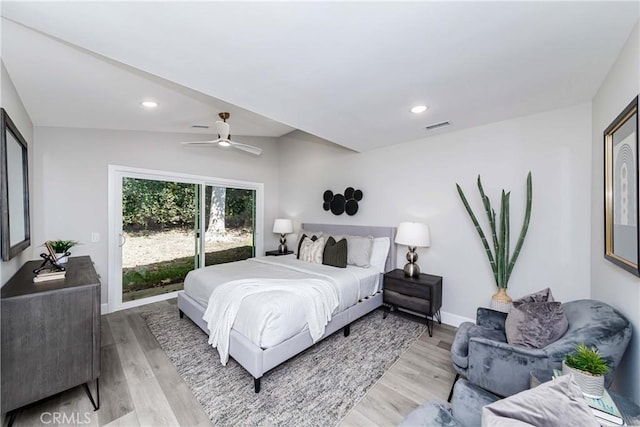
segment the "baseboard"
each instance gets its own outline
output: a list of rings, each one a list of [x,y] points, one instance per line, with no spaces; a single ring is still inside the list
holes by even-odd
[[[456,327],[465,322],[475,323],[475,319],[468,318],[454,314],[446,312],[441,311],[442,323]]]
[[[101,304],[101,313],[102,315],[110,313],[109,312],[109,308],[107,303],[103,303],[105,304]]]
[[[440,311],[442,323],[448,325],[456,327],[465,322],[475,323],[475,320],[454,314],[442,311]],[[404,308],[398,307],[398,310],[406,312],[422,317],[427,317],[423,314]]]

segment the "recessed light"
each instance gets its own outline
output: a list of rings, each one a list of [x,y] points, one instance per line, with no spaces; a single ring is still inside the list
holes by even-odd
[[[157,102],[153,101],[144,101],[140,103],[142,104],[141,105],[146,108],[150,108],[150,109],[158,107],[159,104]]]
[[[412,113],[416,113],[416,114],[424,112],[428,109],[428,107],[424,105],[417,105],[419,106],[414,106],[411,110]]]

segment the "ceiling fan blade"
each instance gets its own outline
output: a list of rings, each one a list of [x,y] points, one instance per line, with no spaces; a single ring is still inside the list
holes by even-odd
[[[180,144],[185,145],[210,145],[217,144],[218,140],[210,140],[206,141],[196,141],[180,142]]]
[[[261,155],[262,151],[262,148],[257,147],[245,144],[230,141],[233,148],[235,148],[249,153],[257,156]]]
[[[216,121],[215,124],[218,134],[219,135],[221,139],[229,139],[230,131],[230,126],[228,123],[220,121]]]
[[[230,147],[258,156],[262,154],[262,148],[236,142],[230,140],[230,127],[227,121],[216,121],[215,124],[218,135],[218,139],[206,141],[182,142],[180,143],[184,145],[213,145],[220,148]],[[225,120],[229,117],[229,113],[220,113],[219,116],[224,120]]]

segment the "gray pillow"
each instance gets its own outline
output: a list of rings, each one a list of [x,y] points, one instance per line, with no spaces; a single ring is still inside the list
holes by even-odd
[[[568,328],[568,321],[560,302],[538,302],[514,303],[507,317],[505,323],[505,332],[508,343],[514,345],[530,348],[542,348],[562,337]]]
[[[523,303],[534,302],[553,302],[555,301],[551,292],[550,288],[546,288],[542,290],[522,297],[517,300],[513,301],[514,305]]]
[[[370,266],[370,261],[373,244],[373,236],[361,237],[363,236],[352,236],[348,235],[343,237],[345,237],[347,241],[347,264],[366,268]],[[335,238],[338,242],[341,239]]]
[[[532,389],[521,392],[483,407],[482,412],[482,426],[527,426],[564,427],[568,425],[588,427],[599,427],[600,425],[584,400],[582,393],[570,376],[566,375],[540,385]]]

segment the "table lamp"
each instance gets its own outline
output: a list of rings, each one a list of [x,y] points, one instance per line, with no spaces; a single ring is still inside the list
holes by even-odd
[[[430,238],[428,226],[422,223],[408,222],[401,222],[398,227],[395,242],[395,243],[408,246],[408,252],[406,258],[409,262],[404,267],[404,272],[406,277],[418,277],[420,273],[419,265],[416,264],[418,257],[417,253],[415,252],[417,247],[430,247]]]
[[[278,249],[279,253],[286,253],[287,251],[286,240],[285,235],[293,232],[292,220],[288,219],[276,219],[274,222],[273,233],[280,233],[280,243]]]

